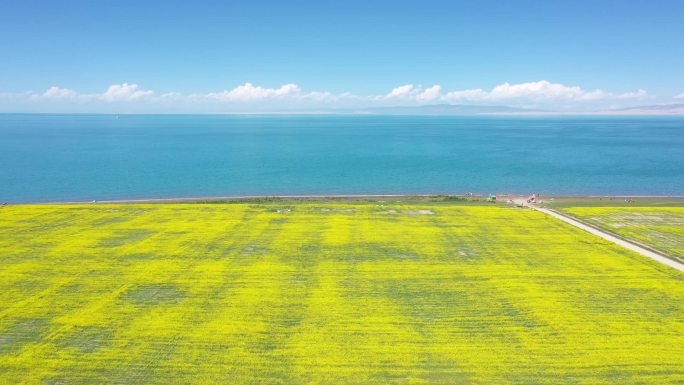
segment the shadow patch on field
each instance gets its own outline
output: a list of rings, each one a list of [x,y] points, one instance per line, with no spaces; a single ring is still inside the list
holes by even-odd
[[[238,259],[244,259],[244,257],[250,257],[248,260],[254,260],[251,257],[265,255],[271,253],[271,249],[269,247],[275,237],[279,234],[282,229],[282,225],[288,222],[290,218],[276,218],[270,220],[268,225],[261,233],[256,236],[250,237],[251,242],[245,245],[239,249]]]
[[[451,241],[448,250],[446,257],[450,259],[461,260],[465,261],[470,260],[481,259],[481,254],[478,249],[475,245],[464,242],[456,241]]]
[[[66,284],[60,287],[58,293],[57,291],[56,296],[62,300],[67,300],[71,302],[78,296],[88,295],[92,289],[92,287],[78,282],[71,282],[73,283]],[[72,303],[76,306],[81,303],[75,301]]]
[[[473,383],[470,377],[470,375],[464,372],[457,372],[454,367],[454,363],[449,362],[442,364],[429,362],[422,366],[422,367],[427,373],[418,377],[430,384],[437,385],[468,385]]]
[[[69,333],[62,336],[58,342],[58,345],[63,348],[73,348],[85,353],[90,353],[105,347],[110,346],[113,334],[112,330],[108,328],[99,326],[76,326]]]
[[[503,336],[499,328],[520,327],[527,329],[534,329],[545,325],[519,309],[502,297],[486,297],[478,294],[479,291],[465,288],[469,287],[486,285],[486,280],[480,279],[471,279],[455,275],[450,279],[400,279],[382,280],[356,288],[365,293],[374,293],[375,296],[387,298],[404,309],[401,313],[414,318],[413,328],[424,336],[429,338],[431,330],[438,329],[455,322],[462,331],[472,336],[479,336],[497,334],[499,338],[515,338]],[[453,280],[462,281],[465,287],[457,288],[448,288]]]
[[[390,280],[377,282],[370,290],[379,296],[389,298],[398,303],[402,304],[407,311],[406,313],[429,322],[443,317],[453,311],[460,310],[474,303],[475,303],[466,292],[440,289],[443,285],[440,280],[422,279],[424,280]]]
[[[113,225],[130,221],[133,218],[129,217],[128,217],[124,214],[123,214],[119,216],[102,218],[96,220],[92,222],[92,225],[96,227]]]
[[[98,361],[95,367],[90,366],[85,362],[79,362],[73,366],[61,369],[53,376],[44,380],[43,384],[56,385],[115,384],[163,384],[176,383],[168,373],[163,373],[163,370],[174,370],[164,364],[175,355],[176,344],[154,342],[141,353],[136,350],[135,359],[130,361]]]
[[[125,245],[129,243],[140,241],[150,236],[156,232],[144,229],[132,229],[130,230],[119,230],[115,232],[115,235],[101,240],[98,246],[103,247],[116,247]]]
[[[318,243],[304,243],[300,245],[299,244],[298,250],[300,254],[313,254],[314,256],[320,253],[322,248],[322,246]]]
[[[262,255],[268,254],[270,251],[269,249],[257,244],[252,244],[245,246],[240,252],[240,256]]]
[[[22,298],[28,298],[46,289],[50,286],[47,282],[33,279],[21,279],[16,281],[11,284],[11,288],[15,290],[21,294]]]
[[[88,385],[93,384],[106,383],[107,379],[104,373],[87,372],[79,370],[73,370],[73,372],[66,373],[55,377],[48,377],[41,382],[45,385]]]
[[[45,334],[49,324],[48,320],[41,318],[24,318],[15,320],[15,322],[0,332],[0,355],[7,354],[15,354],[22,350],[25,345],[38,342],[42,339]]]
[[[186,292],[175,285],[171,284],[150,284],[148,285],[140,285],[126,291],[121,298],[138,306],[152,306],[162,304],[172,304],[180,302],[186,297]]]
[[[279,325],[289,330],[300,325],[304,319],[308,305],[305,299],[309,297],[313,286],[315,286],[314,282],[318,278],[310,271],[314,264],[308,266],[300,265],[300,271],[294,274],[291,278],[286,287],[287,291],[287,295],[291,298],[297,298],[297,300],[292,301],[286,305],[286,309],[283,313],[282,317],[279,321]]]
[[[123,255],[120,259],[123,261],[139,261],[150,260],[160,258],[160,257],[161,256],[150,253],[131,253],[133,254],[129,254]]]
[[[663,317],[672,317],[673,315],[681,313],[684,308],[677,299],[664,292],[655,291],[647,288],[629,287],[617,288],[607,291],[588,291],[574,292],[574,302],[576,302],[576,306],[585,312],[611,314],[609,315],[619,314],[633,320],[642,319],[649,319],[654,316]],[[653,304],[648,309],[644,309],[638,304],[648,303]]]
[[[340,247],[332,247],[326,246],[322,247],[322,253],[329,258],[346,262],[365,262],[391,259],[394,260],[418,260],[422,257],[412,250],[400,247],[395,247],[385,243],[357,243],[347,245]]]

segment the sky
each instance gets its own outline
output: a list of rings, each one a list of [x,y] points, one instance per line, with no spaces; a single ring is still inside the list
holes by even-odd
[[[502,105],[545,110],[581,111],[684,102],[684,1],[676,0],[471,1],[381,1],[377,0],[317,1],[183,1],[1,0],[0,5],[0,112],[242,112],[327,111],[373,107],[442,104]]]

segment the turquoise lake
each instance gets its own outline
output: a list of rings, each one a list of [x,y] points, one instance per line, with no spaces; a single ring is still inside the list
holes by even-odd
[[[0,202],[31,202],[141,198],[248,195],[329,194],[448,194],[528,193],[578,195],[589,194],[614,195],[684,195],[684,117],[466,117],[422,116],[233,116],[211,115],[81,115],[1,114],[0,119]]]

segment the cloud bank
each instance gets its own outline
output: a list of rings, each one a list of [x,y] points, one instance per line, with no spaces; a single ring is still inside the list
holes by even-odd
[[[148,90],[143,90],[136,84],[122,83],[124,84],[116,84],[109,86],[107,90],[101,95],[101,98],[106,101],[132,101],[143,98],[154,96],[154,91]]]
[[[451,102],[485,102],[508,103],[519,105],[542,106],[563,103],[575,104],[584,102],[601,101],[621,99],[638,99],[648,97],[647,92],[641,89],[633,92],[618,94],[606,92],[600,89],[586,90],[578,86],[568,86],[543,80],[541,81],[516,84],[504,83],[496,86],[488,91],[481,89],[471,89],[449,92],[444,95],[442,99]]]
[[[210,93],[205,96],[224,101],[248,101],[259,100],[272,97],[280,97],[297,94],[300,92],[299,86],[291,83],[283,85],[278,88],[266,88],[258,86],[255,86],[248,82],[238,86],[231,90],[227,90],[217,93]]]
[[[388,106],[413,106],[444,103],[449,104],[500,105],[550,110],[584,110],[626,107],[654,97],[642,89],[620,93],[609,92],[601,89],[589,89],[542,80],[513,84],[507,82],[496,85],[490,89],[476,88],[445,91],[443,86],[436,84],[427,87],[411,84],[400,85],[383,94],[369,95],[358,95],[350,92],[336,93],[318,90],[306,91],[297,84],[289,83],[273,87],[267,87],[246,82],[235,87],[214,92],[188,94],[174,91],[160,93],[142,87],[135,83],[112,84],[99,93],[80,93],[70,88],[53,86],[41,92],[9,93],[0,93],[0,112],[14,109],[38,111],[42,108],[49,111],[111,111],[192,112],[307,111],[368,108]],[[683,93],[673,98],[684,98]]]
[[[58,86],[52,86],[40,95],[35,95],[35,98],[42,99],[55,99],[74,98],[78,95],[76,91],[70,89],[57,87]]]
[[[430,101],[437,100],[440,96],[440,95],[442,88],[440,85],[432,85],[434,86],[428,88],[421,92],[416,96],[416,99],[420,101],[424,101],[428,102]]]
[[[405,97],[411,95],[414,90],[414,86],[411,84],[406,84],[408,85],[404,85],[394,88],[387,94],[384,97],[388,99]]]

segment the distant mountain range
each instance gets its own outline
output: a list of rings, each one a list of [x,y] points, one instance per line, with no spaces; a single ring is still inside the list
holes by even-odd
[[[642,106],[619,109],[611,110],[609,111],[615,113],[638,114],[684,114],[684,104],[667,104],[665,105],[658,105]]]
[[[684,104],[676,104],[641,106],[625,108],[594,111],[562,111],[540,110],[522,108],[507,106],[479,105],[467,105],[435,104],[434,105],[381,107],[351,110],[345,112],[356,114],[399,115],[509,115],[618,115],[675,115],[684,114]]]
[[[362,113],[388,115],[468,115],[491,114],[518,113],[532,113],[537,111],[528,109],[505,106],[475,105],[462,105],[440,104],[433,105],[413,106],[382,107],[363,109],[354,111],[354,113]]]

